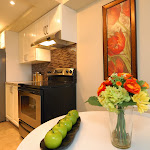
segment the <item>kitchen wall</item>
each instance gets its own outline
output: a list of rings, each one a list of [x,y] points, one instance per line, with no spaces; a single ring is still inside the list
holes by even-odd
[[[112,1],[113,0],[102,0],[94,3],[77,13],[77,40],[78,38],[77,44],[77,76],[78,80],[77,87],[77,107],[79,111],[100,110],[104,109],[102,108],[83,103],[91,96],[96,96],[96,93],[99,86],[102,81],[103,83],[103,37],[102,28],[103,24],[102,19],[102,6]],[[150,14],[150,10],[149,8],[150,4],[150,0],[136,0],[136,9],[137,13],[136,18],[137,18],[136,22],[137,28],[137,55],[138,63],[137,61],[138,69],[138,78],[141,79],[146,80],[150,85],[150,80],[149,76],[150,72],[149,66],[150,62],[150,55],[149,44],[150,40],[149,39],[150,31],[149,26],[150,28],[150,21],[148,18],[148,14]]]
[[[50,62],[45,63],[35,64],[32,65],[32,73],[39,72],[41,72],[44,76],[44,80],[47,80],[47,75],[46,75],[49,70],[49,69],[54,68],[76,68],[76,44],[74,44],[74,45],[63,48],[58,49],[54,50],[51,50],[51,62],[49,63]]]

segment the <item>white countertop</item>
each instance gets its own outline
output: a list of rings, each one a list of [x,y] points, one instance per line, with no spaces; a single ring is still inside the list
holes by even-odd
[[[6,84],[17,85],[23,83],[32,83],[34,81],[14,81],[16,82],[13,81],[11,82],[5,82]]]
[[[73,142],[67,149],[68,150],[118,150],[120,149],[113,147],[110,140],[109,127],[109,113],[106,111],[90,111],[88,112],[81,112],[79,113],[81,120],[81,122],[79,130],[77,133]],[[150,150],[150,143],[149,145],[150,139],[150,114],[138,115],[140,114],[135,112],[134,116],[133,117],[133,130],[132,143],[131,148],[127,149],[130,150]],[[45,123],[41,125],[31,132],[21,143],[17,149],[18,150],[40,150],[40,143],[42,139],[43,139],[45,135],[58,121],[59,120],[65,116],[60,116]]]

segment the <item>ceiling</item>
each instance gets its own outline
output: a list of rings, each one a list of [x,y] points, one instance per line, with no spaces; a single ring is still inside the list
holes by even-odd
[[[15,0],[16,2],[16,4],[12,6],[9,2],[11,1],[9,0],[0,0],[0,33],[5,30],[10,30],[15,32],[19,32],[25,28],[33,22],[55,7],[61,3],[62,3],[71,8],[77,11],[83,8],[96,1],[98,0]]]

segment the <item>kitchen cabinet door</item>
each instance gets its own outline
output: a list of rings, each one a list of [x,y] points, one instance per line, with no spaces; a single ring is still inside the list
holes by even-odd
[[[6,95],[5,93],[6,97],[6,118],[18,127],[19,127],[19,123],[18,112],[18,85],[8,84],[6,84]]]
[[[25,49],[26,53],[26,60],[27,62],[31,62],[31,61],[35,60],[35,48],[33,47],[31,47],[31,43],[35,42],[36,38],[36,29],[35,24],[30,25],[27,29],[27,38],[26,36],[27,40],[27,48]]]
[[[49,18],[47,14],[45,15],[36,22],[36,30],[37,38],[36,36],[37,40],[49,34],[49,30],[47,30],[49,27],[48,28],[49,24]]]
[[[28,61],[28,47],[29,49],[28,42],[28,28],[27,28],[23,30],[23,62],[24,62]]]
[[[0,48],[5,48],[5,31],[3,31],[0,35]]]
[[[13,121],[16,126],[19,126],[19,122],[18,111],[18,87],[19,86],[15,85],[13,87],[13,91],[14,105],[14,114]]]
[[[49,29],[48,30],[49,34],[51,34],[59,31],[60,29],[61,31],[61,22],[62,24],[61,17],[61,7],[59,6],[55,8],[48,13],[49,25]]]
[[[61,14],[60,10],[61,8],[59,7],[57,7],[55,8],[48,13],[46,14],[37,21],[36,22],[36,31],[37,35],[36,38],[37,40],[47,35],[51,34],[60,30],[61,28]]]
[[[29,43],[28,45],[29,39],[29,37],[28,28],[24,30],[19,33],[19,59],[20,63],[24,63],[28,61],[29,47]]]
[[[22,63],[24,62],[24,57],[23,53],[24,49],[23,48],[24,36],[24,32],[22,30],[19,34],[19,62]]]
[[[14,111],[13,110],[14,106],[13,91],[13,86],[11,85],[6,84],[6,92],[5,90],[6,94],[6,118],[11,121],[13,120],[14,115]]]

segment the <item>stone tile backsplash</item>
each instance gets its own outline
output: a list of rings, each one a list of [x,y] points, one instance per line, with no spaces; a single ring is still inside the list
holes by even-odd
[[[32,67],[32,73],[34,74],[36,72],[41,72],[42,76],[43,74],[43,79],[46,80],[47,80],[47,75],[46,75],[48,71],[52,68],[76,68],[76,44],[74,44],[74,45],[63,48],[58,49],[54,50],[51,50],[51,62],[42,63],[38,64],[33,64]]]

